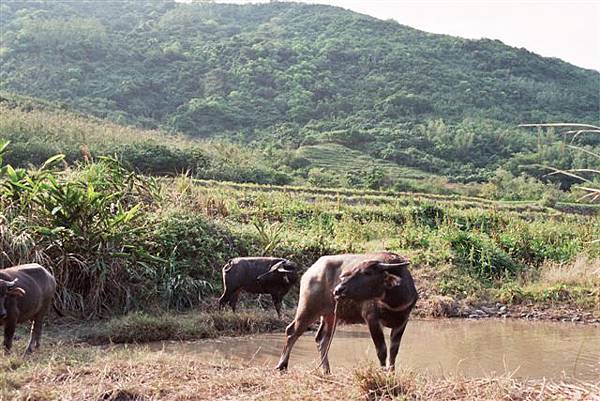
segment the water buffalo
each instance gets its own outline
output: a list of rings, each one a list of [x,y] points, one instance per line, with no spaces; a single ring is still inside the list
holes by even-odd
[[[227,302],[235,312],[235,310],[239,294],[243,290],[250,293],[262,294],[271,294],[275,308],[279,317],[281,317],[281,306],[283,298],[288,291],[298,281],[297,267],[294,263],[282,258],[262,257],[241,257],[230,260],[223,268],[223,280],[224,292],[219,301],[219,308],[223,307]]]
[[[378,358],[382,367],[386,366],[387,351],[382,326],[391,328],[391,341],[389,357],[387,361],[388,368],[393,370],[401,339],[411,311],[417,301],[418,295],[412,278],[408,270],[408,261],[396,254],[389,252],[367,254],[347,254],[322,257],[309,268],[301,278],[299,300],[295,318],[286,329],[286,342],[276,369],[283,370],[287,369],[290,353],[295,342],[312,323],[320,317],[320,325],[315,337],[321,357],[323,369],[328,374],[330,370],[327,352],[334,326],[334,311],[337,303],[337,320],[343,323],[366,323],[376,348]]]
[[[42,266],[36,263],[32,264],[22,265],[0,270],[0,325],[4,325],[4,345],[6,353],[10,352],[17,323],[33,321],[30,340],[25,353],[31,353],[40,346],[40,342],[44,317],[52,302],[56,287],[56,282],[53,276]]]

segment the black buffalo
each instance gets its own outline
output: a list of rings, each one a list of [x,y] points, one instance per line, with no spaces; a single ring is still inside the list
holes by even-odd
[[[283,298],[288,291],[298,281],[297,265],[288,260],[280,258],[266,257],[241,257],[230,260],[223,268],[223,282],[224,292],[219,301],[219,307],[223,307],[227,302],[235,312],[235,310],[239,295],[242,290],[250,293],[261,294],[270,294],[279,317],[281,317],[281,306]]]
[[[48,309],[51,305],[56,289],[56,282],[52,274],[39,264],[27,264],[0,270],[0,325],[5,325],[4,336],[4,346],[6,353],[10,352],[17,323],[33,321],[30,340],[25,353],[31,353],[40,346],[43,322]]]

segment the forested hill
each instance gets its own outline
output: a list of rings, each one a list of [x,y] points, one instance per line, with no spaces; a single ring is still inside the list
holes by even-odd
[[[575,67],[557,59],[549,59],[490,40],[469,40],[422,32],[391,21],[384,21],[335,7],[282,2],[254,5],[128,1],[66,2],[62,1],[26,2],[0,2],[1,43],[0,48],[0,89],[65,103],[68,107],[121,123],[180,132],[199,138],[226,137],[265,149],[296,149],[307,159],[298,165],[307,171],[314,165],[337,166],[340,149],[349,149],[372,158],[448,177],[455,181],[487,180],[501,167],[519,175],[524,166],[547,165],[563,168],[590,168],[595,161],[585,153],[576,153],[556,143],[560,138],[552,134],[543,138],[515,128],[517,123],[548,121],[600,123],[600,72]],[[582,144],[598,149],[599,139],[582,135]],[[548,171],[525,168],[539,178]]]
[[[335,7],[276,2],[257,5],[231,5],[208,3],[185,4],[170,2],[32,2],[2,2],[1,89],[67,102],[75,108],[119,121],[151,127],[159,125],[198,136],[220,135],[226,132],[253,139],[263,133],[286,136],[292,127],[310,125],[319,132],[352,128],[363,129],[442,117],[447,122],[480,117],[509,123],[566,120],[594,122],[598,121],[600,73],[572,66],[557,59],[542,58],[526,50],[508,47],[497,41],[464,39],[426,33],[389,21],[384,21]]]

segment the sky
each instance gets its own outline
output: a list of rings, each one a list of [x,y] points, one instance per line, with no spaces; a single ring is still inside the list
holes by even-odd
[[[474,39],[484,38],[497,39],[510,46],[523,47],[542,56],[559,58],[578,66],[600,71],[600,0],[527,0],[523,1],[511,0],[464,0],[460,1],[444,0],[309,0],[301,2],[325,4],[341,7],[382,19],[393,19],[402,24],[426,31]],[[265,1],[225,0],[216,0],[220,3],[256,3]]]

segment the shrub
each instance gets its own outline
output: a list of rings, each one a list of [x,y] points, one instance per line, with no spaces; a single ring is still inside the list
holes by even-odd
[[[545,183],[533,177],[522,174],[516,177],[509,172],[498,168],[488,184],[483,185],[482,195],[492,199],[516,201],[519,200],[539,200],[543,206],[553,206],[559,201],[565,198],[565,194],[556,186],[551,184]]]
[[[247,253],[246,246],[243,240],[234,236],[229,230],[215,223],[208,221],[204,216],[187,212],[180,212],[176,211],[168,213],[162,217],[153,233],[156,256],[169,260],[173,260],[177,271],[191,277],[213,281],[221,277],[221,268],[228,259]]]
[[[538,266],[547,260],[558,262],[565,262],[576,256],[582,249],[581,239],[571,230],[566,230],[562,227],[551,226],[547,224],[539,224],[534,222],[528,224],[516,223],[512,223],[508,230],[499,234],[497,237],[498,245],[516,261],[533,266]]]
[[[460,231],[451,235],[449,239],[451,246],[456,258],[455,263],[468,274],[474,277],[490,282],[494,280],[510,276],[514,276],[519,269],[519,265],[512,260],[509,255],[500,249],[493,241],[481,234]]]
[[[318,187],[338,187],[342,186],[342,181],[340,176],[336,174],[321,168],[311,168],[308,172],[308,182],[312,185]]]
[[[424,204],[417,206],[413,207],[411,213],[414,221],[420,224],[426,225],[432,228],[437,227],[442,224],[445,213],[443,209],[433,204]]]
[[[125,163],[131,166],[136,170],[143,173],[159,175],[162,174],[175,174],[181,172],[188,171],[194,174],[207,168],[209,164],[209,159],[207,155],[199,149],[195,148],[190,148],[180,149],[163,145],[151,143],[138,143],[134,144],[122,145],[112,150]]]

